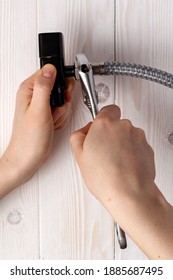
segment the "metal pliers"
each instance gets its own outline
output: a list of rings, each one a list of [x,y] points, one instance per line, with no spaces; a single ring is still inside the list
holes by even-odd
[[[95,89],[95,84],[94,79],[93,68],[91,64],[83,53],[79,54],[77,54],[75,60],[75,76],[77,80],[80,80],[82,88],[83,100],[85,104],[89,109],[92,115],[92,116],[94,120],[99,111],[98,106],[98,94]],[[116,230],[119,244],[121,249],[125,249],[127,246],[126,237],[124,231],[120,228],[118,224],[114,224],[116,225]]]

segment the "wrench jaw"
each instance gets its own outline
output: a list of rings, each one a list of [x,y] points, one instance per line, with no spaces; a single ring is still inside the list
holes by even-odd
[[[85,104],[89,109],[92,115],[93,119],[95,118],[99,110],[98,107],[98,95],[95,89],[95,84],[94,79],[92,66],[89,62],[85,55],[81,53],[76,55],[75,64],[75,73],[76,79],[80,80],[81,82],[83,98],[83,100]]]

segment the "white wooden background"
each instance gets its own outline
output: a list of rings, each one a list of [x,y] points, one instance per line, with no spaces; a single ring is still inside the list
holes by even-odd
[[[140,63],[156,67],[173,73],[173,34],[172,30],[173,22],[173,1],[168,0],[50,0],[0,0],[0,155],[6,149],[11,133],[16,92],[19,84],[39,67],[37,36],[39,32],[59,31],[64,32],[66,64],[73,63],[75,54],[83,51],[88,57],[90,61],[97,62],[115,59],[120,61]],[[71,133],[91,120],[90,114],[83,104],[79,85],[76,86],[72,118],[66,130],[56,132],[53,148],[50,158],[40,169],[29,182],[15,190],[0,201],[0,259],[146,259],[144,255],[128,237],[128,248],[120,251],[114,231],[114,224],[109,215],[95,198],[87,191],[73,157],[69,144],[69,137]],[[173,91],[162,86],[146,81],[123,77],[96,77],[97,88],[100,92],[100,107],[116,102],[122,108],[122,116],[130,119],[135,125],[144,129],[148,140],[154,149],[155,153],[157,172],[156,182],[170,203],[173,203],[173,146],[169,143],[168,138],[173,131]]]

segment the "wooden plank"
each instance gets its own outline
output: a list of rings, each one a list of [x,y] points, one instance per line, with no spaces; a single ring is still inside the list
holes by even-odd
[[[173,2],[169,0],[164,1],[160,0],[155,0],[151,1],[147,0],[140,1],[136,0],[116,0],[116,58],[120,61],[139,63],[169,71],[173,73],[172,50],[173,40],[172,27],[173,21],[172,17],[173,9]],[[173,114],[172,109],[173,99],[172,90],[156,84],[146,81],[123,77],[118,77],[116,80],[117,101],[121,108],[123,117],[131,119],[135,126],[143,128],[146,134],[148,140],[155,152],[156,170],[157,174],[156,179],[157,184],[166,197],[169,202],[173,204],[173,192],[171,187],[173,180],[172,165],[173,167],[173,147],[168,141],[168,137],[173,131]],[[143,253],[129,240],[128,248],[124,251],[116,253],[117,258],[126,259],[145,259]]]
[[[36,70],[36,64],[37,60],[36,53],[36,1],[18,0],[13,1],[7,0],[2,0],[0,3],[0,16],[1,20],[0,29],[0,93],[0,153],[2,154],[10,140],[12,126],[16,92],[19,85],[22,81]],[[38,226],[39,222],[38,211],[38,174],[26,184],[18,188],[4,198],[0,202],[0,259],[34,259],[39,257],[39,230]]]
[[[81,95],[81,89],[77,85],[75,96],[72,119],[66,130],[62,131],[57,131],[55,135],[53,149],[49,160],[40,170],[39,174],[40,196],[40,213],[41,255],[41,259],[112,259],[114,255],[114,245],[113,222],[109,215],[92,195],[87,191],[73,157],[69,144],[69,137],[71,132],[81,127],[91,120],[90,114],[82,102]],[[93,1],[89,0],[79,1],[66,0],[58,1],[53,0],[49,1],[38,0],[38,32],[60,31],[64,33],[65,41],[65,51],[67,63],[73,63],[76,52],[83,52],[87,55],[89,60],[96,62],[113,58],[114,52],[114,1],[97,0]],[[113,90],[114,86],[112,77],[105,80],[98,78],[96,84],[103,83],[99,88],[101,93],[104,83],[108,86],[107,90],[112,92],[107,96],[105,92],[102,93],[102,105],[112,103],[114,99]],[[107,32],[102,32],[104,27]]]

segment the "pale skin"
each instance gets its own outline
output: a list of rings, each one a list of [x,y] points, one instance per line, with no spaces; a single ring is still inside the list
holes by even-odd
[[[80,169],[85,182],[89,190],[103,205],[106,208],[113,218],[122,228],[137,244],[150,259],[173,259],[173,246],[171,246],[173,234],[173,208],[166,200],[154,182],[155,174],[154,153],[147,141],[143,130],[134,127],[129,120],[120,119],[120,109],[115,104],[102,109],[94,121],[78,131],[74,132],[71,136],[70,140],[73,152]],[[49,103],[50,93],[54,83],[56,75],[56,69],[51,65],[47,65],[21,84],[17,94],[13,130],[11,140],[7,149],[0,159],[0,199],[13,189],[18,186],[29,180],[39,167],[45,162],[49,155],[52,145],[54,130],[65,127],[70,116],[72,98],[72,94],[74,87],[74,79],[69,79],[67,83],[66,98],[66,104],[61,108],[56,108],[52,113]]]
[[[13,129],[11,139],[9,145],[0,160],[0,199],[13,189],[18,186],[29,180],[39,167],[45,162],[49,155],[52,145],[54,131],[65,127],[71,114],[71,109],[73,93],[75,82],[73,78],[67,79],[67,88],[65,92],[65,106],[51,110],[50,105],[50,95],[56,76],[56,70],[54,66],[50,65],[47,65],[27,79],[21,84],[17,93]]]
[[[93,123],[72,134],[71,139],[71,144],[78,164],[86,184],[91,193],[99,200],[108,211],[114,219],[122,228],[137,244],[150,259],[173,259],[173,246],[171,246],[173,235],[173,208],[165,199],[154,182],[155,174],[154,154],[152,149],[148,144],[143,130],[134,127],[130,121],[120,119],[120,109],[114,105],[103,108]]]

